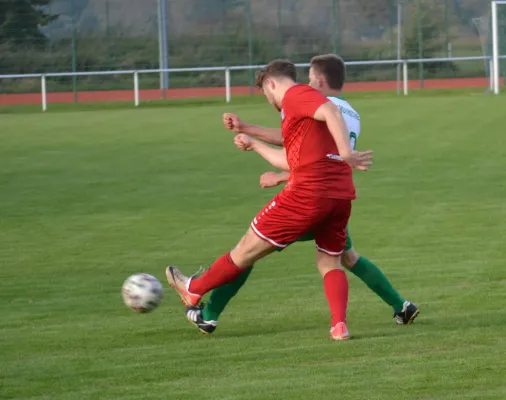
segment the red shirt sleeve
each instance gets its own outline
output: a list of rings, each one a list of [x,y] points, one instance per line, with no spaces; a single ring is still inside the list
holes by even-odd
[[[308,85],[298,85],[292,88],[286,93],[283,106],[286,113],[293,116],[306,117],[313,117],[318,108],[329,100],[318,91],[312,88]]]

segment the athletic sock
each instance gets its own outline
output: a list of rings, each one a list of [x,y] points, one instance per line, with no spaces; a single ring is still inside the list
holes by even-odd
[[[230,253],[226,253],[214,262],[208,270],[203,273],[200,277],[191,279],[188,290],[192,293],[197,294],[202,296],[211,290],[230,282],[237,278],[245,270],[236,266],[230,257]]]
[[[332,320],[332,327],[341,322],[346,322],[346,313],[348,302],[348,281],[345,272],[339,269],[328,272],[324,277],[324,291],[330,308]]]
[[[230,301],[244,284],[248,278],[253,268],[252,266],[245,269],[236,279],[229,283],[221,286],[213,290],[206,304],[202,311],[202,318],[206,321],[217,321],[220,315]]]
[[[395,312],[401,312],[403,307],[405,300],[393,287],[388,279],[377,266],[365,257],[360,257],[356,264],[349,270],[360,279],[385,302],[391,306],[392,306]]]

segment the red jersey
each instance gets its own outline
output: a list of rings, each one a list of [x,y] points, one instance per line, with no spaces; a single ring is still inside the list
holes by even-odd
[[[345,162],[339,159],[339,153],[334,140],[325,122],[316,121],[313,117],[318,108],[329,100],[316,90],[305,84],[299,84],[290,88],[283,97],[281,114],[282,120],[282,131],[290,172],[290,179],[286,188],[305,196],[352,200],[356,198],[351,166]]]

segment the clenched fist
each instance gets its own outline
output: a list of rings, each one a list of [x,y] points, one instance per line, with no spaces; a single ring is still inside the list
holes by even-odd
[[[234,137],[234,143],[237,147],[240,150],[245,151],[249,151],[253,150],[253,140],[247,135],[243,134],[239,134]]]
[[[230,113],[224,113],[223,116],[223,121],[225,128],[232,131],[237,133],[241,133],[242,131],[243,123],[237,115]]]
[[[279,185],[282,181],[280,178],[280,174],[279,174],[275,172],[266,172],[260,176],[260,186],[265,189],[266,188],[274,187]]]

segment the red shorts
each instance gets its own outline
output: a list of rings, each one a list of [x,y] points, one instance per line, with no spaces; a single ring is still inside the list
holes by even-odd
[[[346,242],[346,228],[351,212],[351,200],[299,196],[292,191],[283,190],[258,213],[251,224],[252,229],[258,236],[272,245],[281,249],[296,241],[303,236],[311,233],[314,238],[317,249],[330,255],[337,256],[343,252]]]

